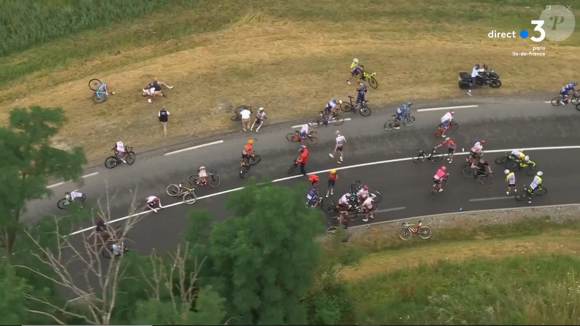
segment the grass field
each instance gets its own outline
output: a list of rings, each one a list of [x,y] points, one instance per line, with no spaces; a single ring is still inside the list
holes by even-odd
[[[580,224],[576,222],[559,223],[547,223],[543,220],[527,220],[509,225],[485,227],[463,232],[452,229],[434,230],[434,241],[410,241],[411,245],[399,246],[389,239],[382,240],[385,246],[378,252],[367,245],[369,239],[360,238],[350,245],[357,246],[367,253],[357,267],[343,269],[340,275],[349,283],[349,292],[356,299],[357,323],[362,324],[578,324],[580,316],[580,279],[577,272],[580,267],[580,245],[577,240],[580,233]],[[379,235],[373,235],[379,242]]]
[[[158,0],[147,3],[131,0],[117,10],[111,1],[99,1],[106,9],[97,9],[76,0],[14,2],[0,17],[16,26],[29,25],[17,34],[9,34],[9,42],[3,44],[2,53],[7,54],[0,62],[0,122],[5,122],[9,108],[34,104],[63,107],[70,121],[54,142],[62,147],[83,144],[90,159],[103,157],[114,140],[121,139],[141,149],[173,141],[184,136],[199,136],[237,129],[238,125],[229,120],[229,113],[234,106],[245,104],[265,107],[272,123],[316,113],[330,97],[343,98],[354,89],[345,83],[351,59],[357,56],[366,67],[378,73],[379,89],[369,91],[369,98],[375,105],[388,102],[466,95],[457,88],[456,75],[459,70],[469,70],[475,61],[485,61],[501,75],[504,86],[492,93],[517,93],[522,90],[537,89],[555,90],[574,77],[569,65],[576,57],[580,40],[578,32],[564,42],[545,42],[546,57],[512,57],[512,51],[531,51],[533,44],[528,40],[488,39],[487,34],[493,29],[501,31],[530,29],[530,19],[537,19],[548,1],[489,1],[484,3],[475,0],[405,1],[368,0],[354,2],[345,0],[293,1],[272,0],[222,1],[218,4],[208,1]],[[175,85],[166,98],[149,105],[140,95],[140,89],[154,77]],[[106,81],[118,93],[103,104],[93,105],[87,83],[94,76]],[[157,126],[156,113],[163,105],[169,109],[173,117],[169,130],[170,138],[165,140]],[[66,9],[53,18],[49,15],[22,11],[38,3]],[[41,24],[56,24],[53,28],[41,33]],[[83,17],[64,24],[63,17]],[[7,2],[0,2],[0,9],[5,8]]]

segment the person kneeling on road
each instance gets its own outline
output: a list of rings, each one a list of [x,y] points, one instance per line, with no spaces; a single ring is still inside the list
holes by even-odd
[[[162,206],[159,198],[155,196],[150,196],[146,198],[146,204],[149,209],[155,211],[153,212],[157,213],[157,209],[154,207],[158,204],[159,208],[163,208],[163,206]]]
[[[311,187],[306,197],[307,200],[306,205],[311,205],[312,207],[316,207],[318,203],[319,197],[318,192],[316,187]]]

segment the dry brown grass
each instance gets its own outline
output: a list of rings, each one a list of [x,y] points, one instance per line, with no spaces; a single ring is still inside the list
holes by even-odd
[[[170,137],[195,137],[239,128],[229,120],[231,106],[246,104],[265,107],[272,123],[315,112],[331,97],[344,97],[355,88],[345,83],[351,58],[356,55],[367,68],[378,72],[379,89],[370,91],[369,98],[374,104],[423,98],[439,98],[460,94],[456,81],[456,71],[469,69],[473,62],[486,61],[501,75],[504,86],[492,93],[512,93],[531,88],[554,90],[573,76],[569,64],[578,52],[577,48],[549,45],[546,57],[512,57],[512,51],[531,51],[532,43],[526,40],[489,40],[486,36],[488,28],[440,26],[437,32],[431,31],[431,26],[401,21],[385,20],[368,23],[321,23],[281,21],[259,14],[252,14],[230,28],[219,32],[202,34],[109,55],[101,55],[98,59],[51,73],[38,73],[0,91],[0,98],[20,99],[2,103],[0,122],[5,123],[10,107],[35,104],[62,107],[71,121],[54,141],[62,147],[83,145],[90,161],[104,156],[113,141],[120,139],[142,150],[163,141],[162,131],[158,129],[156,115],[161,106],[167,107],[173,117],[168,132]],[[140,89],[154,77],[176,86],[165,99],[161,98],[150,106],[140,95]],[[97,77],[111,85],[116,93],[103,104],[93,105],[87,83],[91,77]],[[156,56],[160,51],[166,53],[168,48],[186,49],[168,55]],[[116,68],[90,75],[99,66]],[[132,62],[131,58],[151,58],[146,61]]]

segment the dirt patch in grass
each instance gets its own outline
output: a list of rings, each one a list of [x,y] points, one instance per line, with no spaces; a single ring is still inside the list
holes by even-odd
[[[375,104],[424,98],[439,98],[464,94],[457,88],[456,75],[459,70],[468,70],[475,61],[486,61],[500,74],[504,85],[501,89],[476,92],[476,96],[512,93],[531,88],[555,90],[573,77],[569,64],[578,52],[573,39],[562,45],[547,43],[546,57],[513,57],[512,52],[531,51],[532,45],[529,40],[491,40],[487,38],[490,23],[466,22],[452,24],[445,23],[444,13],[438,12],[453,2],[448,0],[435,9],[427,1],[417,4],[431,10],[432,20],[413,19],[395,14],[400,4],[392,3],[393,16],[352,22],[341,20],[339,14],[333,19],[316,20],[304,13],[301,18],[262,13],[258,10],[244,16],[228,28],[215,32],[182,37],[145,46],[126,48],[71,62],[59,67],[29,74],[0,89],[0,123],[5,122],[10,107],[35,104],[63,108],[70,120],[55,142],[61,146],[83,145],[90,161],[107,154],[112,142],[119,139],[142,150],[164,140],[155,115],[162,106],[172,113],[172,123],[169,129],[169,137],[195,137],[238,129],[239,125],[229,120],[231,107],[241,104],[264,106],[269,117],[268,124],[314,114],[332,97],[344,98],[355,89],[345,83],[351,58],[358,57],[367,68],[378,73],[379,89],[369,91],[369,99]],[[140,89],[154,77],[174,85],[167,99],[161,98],[150,105],[140,96]],[[102,104],[94,105],[86,82],[95,76],[111,85],[116,94]],[[78,48],[92,40],[78,38],[73,40]],[[479,8],[472,9],[465,3],[464,10],[477,13]],[[373,15],[370,6],[366,14]],[[345,11],[336,8],[334,14]],[[439,14],[441,21],[435,22]]]

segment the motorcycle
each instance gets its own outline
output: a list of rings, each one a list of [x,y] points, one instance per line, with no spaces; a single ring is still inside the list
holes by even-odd
[[[485,63],[483,67],[483,72],[481,72],[479,78],[476,79],[476,86],[480,87],[484,85],[488,86],[492,88],[499,88],[502,84],[499,76],[494,70],[489,68]],[[460,89],[471,89],[471,83],[472,79],[471,75],[467,72],[459,72],[458,82]]]

